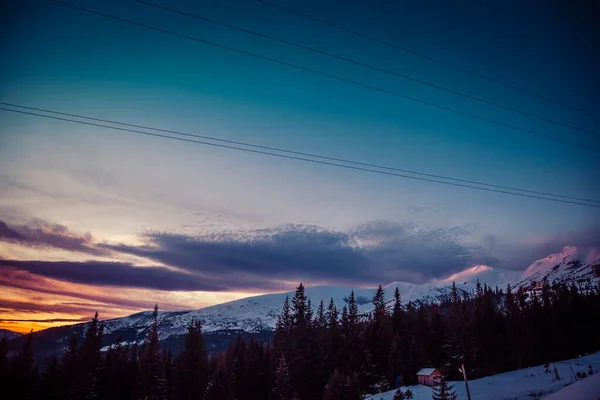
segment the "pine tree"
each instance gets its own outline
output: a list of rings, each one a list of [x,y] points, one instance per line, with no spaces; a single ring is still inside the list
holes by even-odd
[[[372,301],[374,308],[374,316],[376,320],[381,319],[386,316],[386,311],[385,294],[380,284]]]
[[[405,392],[405,394],[404,394],[406,399],[409,400],[413,399],[413,395],[412,391],[408,388]]]
[[[34,335],[33,330],[32,329],[28,335],[26,335],[25,342],[21,351],[16,356],[11,359],[11,364],[10,368],[12,372],[10,382],[8,382],[8,393],[15,394],[14,399],[28,399],[32,397],[35,392],[38,377],[32,348]]]
[[[305,290],[302,283],[300,283],[296,290],[295,296],[292,300],[292,324],[295,328],[299,328],[304,329],[308,327],[307,314],[307,298],[305,294]]]
[[[310,299],[307,300],[306,316],[306,320],[307,326],[309,329],[313,327],[313,320],[314,314],[312,308],[312,304]]]
[[[362,397],[356,376],[352,375],[345,375],[336,370],[331,376],[326,386],[323,398],[325,400],[360,400]]]
[[[336,369],[327,383],[324,395],[324,400],[333,400],[342,399],[344,390],[345,381],[345,377]]]
[[[326,315],[327,321],[327,326],[330,330],[333,329],[337,330],[339,325],[338,316],[338,312],[333,299],[332,297],[330,300]]]
[[[79,390],[82,378],[81,379],[80,356],[78,350],[78,343],[77,336],[73,334],[69,339],[68,345],[63,353],[59,366],[61,379],[61,390],[64,398],[69,399],[75,398],[79,396]]]
[[[348,310],[346,306],[343,306],[341,314],[341,331],[344,336],[348,337],[353,329],[353,326],[350,321],[348,313]]]
[[[293,324],[289,297],[286,296],[281,312],[277,317],[275,333],[273,339],[273,347],[274,353],[278,356],[282,354],[289,356],[291,349],[291,333]]]
[[[358,323],[358,306],[355,297],[354,291],[351,291],[351,293],[348,302],[348,320],[351,327],[354,328]]]
[[[165,394],[165,388],[164,369],[162,365],[162,358],[160,352],[160,347],[158,333],[158,305],[155,305],[152,317],[150,328],[139,358],[139,368],[137,380],[137,390],[138,398],[149,400],[159,400],[164,398]]]
[[[245,387],[246,382],[244,378],[244,374],[246,355],[246,344],[241,335],[238,335],[233,344],[228,347],[226,355],[229,369],[229,375],[232,383],[233,395],[235,399],[243,399],[246,391],[244,385]]]
[[[402,305],[400,292],[398,287],[396,287],[394,293],[394,303],[393,307],[392,316],[393,332],[401,336],[404,334],[404,311]]]
[[[200,321],[191,321],[188,326],[184,341],[184,349],[176,356],[174,364],[174,391],[176,399],[199,399],[203,397],[208,383],[208,357],[203,335]]]
[[[275,385],[273,391],[273,400],[289,400],[292,395],[292,391],[291,380],[289,371],[287,363],[284,354],[279,359],[275,375]]]
[[[217,360],[215,369],[211,375],[204,400],[234,400],[234,395],[231,386],[231,381],[225,357],[222,357]]]
[[[398,387],[394,393],[394,395],[393,400],[405,400],[406,398],[405,394],[400,387],[399,388]]]
[[[449,384],[443,376],[441,376],[439,383],[435,386],[433,388],[432,400],[456,400],[457,396],[454,390],[453,385]]]
[[[241,396],[238,400],[245,398],[249,400],[257,399],[268,399],[270,391],[269,362],[267,349],[264,347],[253,338],[252,338],[247,346],[243,375],[244,379],[244,385],[246,392],[242,398]]]
[[[64,398],[60,387],[60,373],[58,360],[56,356],[53,356],[44,373],[41,377],[40,384],[40,388],[39,393],[43,395],[44,399],[53,400],[58,400]]]
[[[314,327],[322,329],[327,327],[327,317],[325,312],[324,303],[322,299],[321,298],[314,321],[313,325]]]
[[[102,359],[100,351],[102,344],[103,328],[100,324],[97,311],[87,327],[80,352],[80,372],[82,379],[80,385],[82,392],[82,397],[86,399],[97,399],[100,394],[100,371]]]
[[[278,315],[276,325],[276,330],[286,334],[291,329],[292,323],[291,311],[290,307],[289,296],[286,296],[281,313]]]

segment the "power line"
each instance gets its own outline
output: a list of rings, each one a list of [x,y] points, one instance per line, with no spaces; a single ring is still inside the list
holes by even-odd
[[[1,110],[27,115],[84,125],[93,126],[161,138],[216,147],[229,149],[282,158],[308,162],[316,164],[326,165],[353,170],[368,172],[384,175],[416,180],[484,191],[537,199],[570,204],[600,208],[600,204],[589,204],[585,203],[527,194],[487,188],[450,182],[446,182],[434,179],[419,177],[396,173],[330,162],[294,156],[244,148],[229,145],[207,142],[198,140],[147,132],[134,129],[118,127],[54,116],[41,114],[37,113],[0,107]]]
[[[231,51],[278,64],[290,67],[343,82],[370,89],[397,97],[433,107],[471,118],[525,133],[596,152],[600,152],[600,148],[592,147],[541,133],[472,114],[448,107],[426,101],[386,89],[363,83],[299,65],[228,46],[164,29],[93,10],[78,6],[58,0],[48,0],[48,1],[82,11],[137,26],[174,36],[194,41],[215,47]]]
[[[185,16],[248,34],[267,39],[329,57],[357,65],[404,79],[466,98],[523,115],[570,129],[586,133],[600,137],[600,133],[531,113],[465,93],[457,90],[452,89],[390,70],[332,53],[320,50],[294,42],[254,31],[230,24],[212,19],[178,10],[141,0],[133,0],[137,2],[169,12]]]
[[[600,115],[569,105],[547,97],[540,95],[519,87],[509,84],[474,71],[469,70],[459,66],[436,58],[382,39],[363,33],[320,19],[311,15],[307,14],[264,0],[256,0],[265,5],[302,17],[327,26],[376,42],[436,63],[470,75],[525,94],[556,105],[588,115],[593,117],[600,118]]]
[[[197,138],[231,144],[296,155],[343,163],[404,173],[471,184],[519,192],[528,193],[544,196],[548,196],[585,202],[600,203],[600,200],[595,200],[530,190],[463,179],[449,177],[441,175],[433,174],[362,162],[345,159],[319,155],[318,154],[302,152],[268,146],[259,145],[251,143],[230,140],[203,135],[196,134],[135,124],[127,123],[106,119],[86,116],[79,114],[69,113],[5,102],[0,101],[0,105],[20,108],[47,113],[78,118],[130,127]]]

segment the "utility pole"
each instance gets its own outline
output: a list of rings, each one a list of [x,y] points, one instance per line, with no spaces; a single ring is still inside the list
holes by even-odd
[[[468,400],[471,400],[469,388],[467,379],[466,372],[464,365],[464,363],[461,363],[461,368],[459,368],[459,373],[460,371],[463,375],[464,380],[467,394]]]

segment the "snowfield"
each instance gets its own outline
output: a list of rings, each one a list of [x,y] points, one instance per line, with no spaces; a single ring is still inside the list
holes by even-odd
[[[593,375],[588,377],[587,377],[564,388],[555,393],[545,397],[544,400],[596,400],[600,399],[600,372]]]
[[[535,399],[556,400],[600,400],[600,351],[593,354],[556,363],[559,374],[560,380],[556,381],[553,374],[546,374],[544,365],[504,373],[484,378],[469,381],[469,387],[472,400],[531,400]],[[405,389],[410,388],[414,396],[414,400],[432,400],[432,389],[426,386],[417,385],[402,388]],[[463,381],[452,381],[457,395],[457,400],[467,400],[465,385]],[[387,392],[367,397],[368,400],[393,400],[394,390]],[[587,373],[589,364],[596,373],[587,378],[579,379],[572,374],[580,372]]]

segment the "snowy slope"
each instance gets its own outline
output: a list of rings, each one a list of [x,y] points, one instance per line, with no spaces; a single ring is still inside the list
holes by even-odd
[[[538,282],[546,279],[549,283],[562,282],[582,282],[588,280],[599,280],[594,271],[594,266],[600,265],[600,254],[594,249],[581,249],[571,246],[565,246],[561,252],[536,261],[524,271],[522,276],[515,286],[520,287],[520,286],[527,287],[533,282]]]
[[[556,364],[561,380],[555,381],[552,374],[545,374],[543,365],[509,372],[475,380],[469,381],[469,387],[472,400],[529,400],[553,393],[563,389],[569,397],[559,397],[547,396],[547,400],[560,400],[564,399],[575,400],[584,399],[589,397],[578,397],[578,393],[582,391],[593,396],[588,398],[595,400],[600,399],[600,374],[597,373],[590,378],[575,382],[576,378],[572,373],[568,363],[570,364],[574,372],[587,372],[589,364],[596,371],[600,370],[600,352]],[[420,385],[409,386],[416,400],[432,400],[432,388]],[[457,395],[457,400],[467,399],[464,381],[452,382]],[[394,390],[384,393],[375,395],[366,399],[373,400],[393,400]],[[535,393],[539,397],[531,397]]]
[[[592,375],[563,388],[557,392],[543,398],[543,400],[596,400],[600,399],[600,373]]]
[[[578,261],[577,257],[594,255],[594,252],[585,254],[573,247],[566,247],[562,252],[537,261],[523,272],[498,269],[482,265],[476,266],[443,279],[434,280],[424,284],[415,284],[403,282],[394,282],[384,287],[387,300],[391,301],[394,291],[398,287],[404,303],[411,301],[420,301],[435,302],[450,294],[453,281],[461,291],[474,292],[478,280],[487,286],[505,288],[509,282],[513,287],[523,286],[528,288],[532,282],[540,281],[545,277],[551,281],[579,281],[593,277],[592,265],[600,263],[600,259],[589,262]],[[248,332],[258,332],[274,329],[277,316],[280,312],[286,296],[293,297],[294,292],[261,295],[242,299],[197,310],[159,313],[159,326],[162,339],[175,335],[183,334],[188,323],[193,320],[201,320],[204,332],[212,332],[224,330],[238,330]],[[315,286],[306,289],[306,294],[315,309],[322,298],[327,306],[331,297],[339,311],[346,303],[350,293],[353,289],[362,314],[372,311],[371,301],[377,288],[354,288],[335,286]],[[141,338],[149,325],[152,312],[148,311],[104,322],[106,333],[127,328],[136,328]]]
[[[438,279],[422,284],[394,282],[384,287],[387,300],[391,302],[395,288],[399,289],[404,304],[411,301],[437,302],[449,296],[453,281],[459,290],[474,293],[478,281],[493,288],[498,287],[505,289],[508,283],[513,287],[531,288],[531,284],[546,278],[550,281],[576,282],[588,279],[599,281],[594,275],[594,265],[600,264],[599,253],[589,250],[585,251],[571,247],[566,247],[561,253],[551,255],[534,263],[524,271],[510,271],[483,265],[478,265],[443,279]],[[255,296],[196,310],[159,312],[159,338],[167,345],[172,345],[175,351],[181,343],[181,336],[185,334],[186,326],[193,320],[200,320],[204,331],[214,351],[224,348],[230,339],[238,334],[257,334],[265,340],[272,334],[277,317],[281,310],[286,296],[293,297],[294,292],[287,292]],[[152,312],[147,311],[120,318],[104,321],[105,345],[108,346],[120,339],[129,343],[143,340],[150,325]],[[44,344],[44,351],[49,353],[62,351],[72,334],[82,335],[86,324],[79,324],[71,326],[47,329],[38,341]],[[339,311],[345,305],[352,288],[337,286],[315,286],[306,289],[306,295],[312,302],[313,310],[317,308],[321,299],[328,304],[331,297]],[[371,301],[377,288],[354,288],[360,314],[372,311]]]

